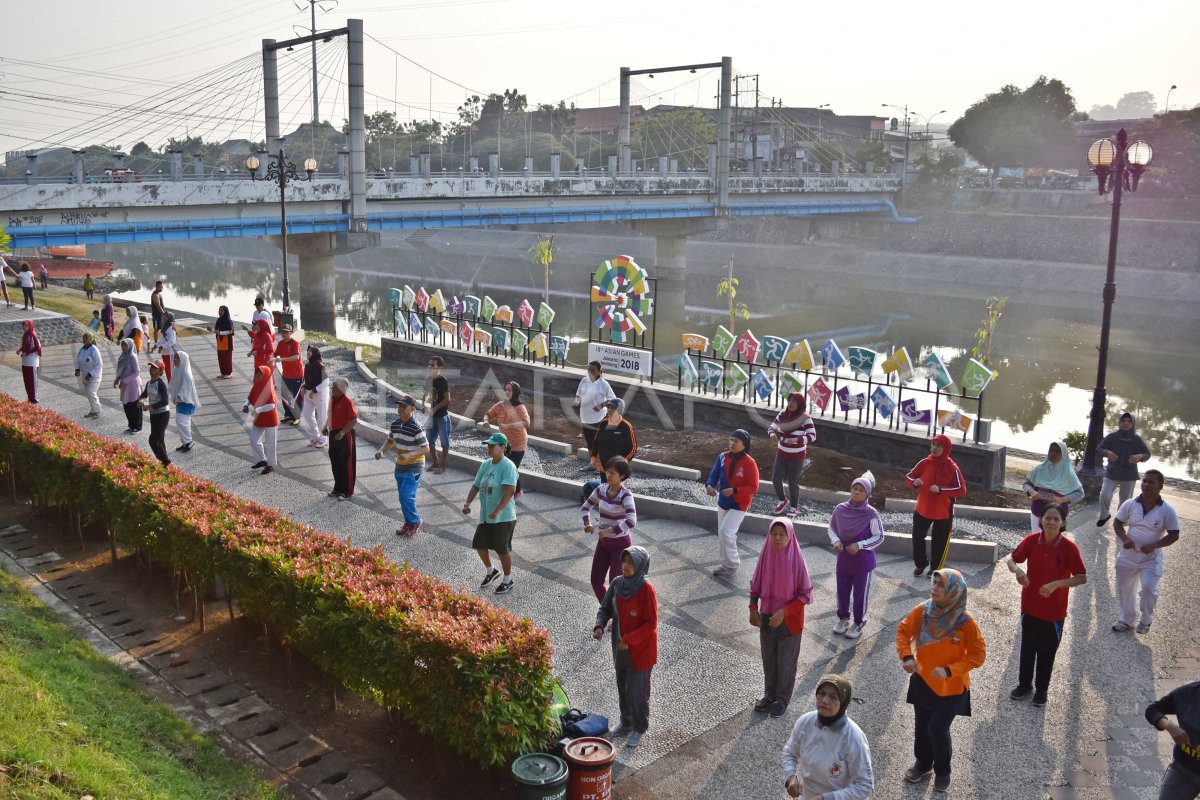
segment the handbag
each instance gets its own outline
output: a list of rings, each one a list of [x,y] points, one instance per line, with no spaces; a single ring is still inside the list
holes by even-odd
[[[609,722],[606,716],[593,713],[585,713],[577,709],[572,709],[562,716],[563,734],[569,738],[596,737],[607,733],[609,726]]]

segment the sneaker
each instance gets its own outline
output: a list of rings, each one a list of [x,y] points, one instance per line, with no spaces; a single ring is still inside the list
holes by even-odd
[[[250,469],[254,470],[255,469],[260,469],[264,467],[268,466],[268,462],[265,460],[260,460],[251,466]]]
[[[1150,624],[1140,623],[1136,627],[1136,633],[1141,634],[1147,634],[1150,629]]]
[[[840,619],[832,632],[836,635],[845,635],[850,628],[851,624],[849,618],[845,619]]]
[[[845,634],[846,638],[851,639],[856,639],[860,637],[865,627],[866,623],[865,622],[853,624]]]
[[[767,712],[773,704],[774,701],[770,698],[763,696],[753,707],[755,712]]]
[[[924,574],[926,568],[918,566],[913,571],[913,576],[919,577]]]
[[[1032,704],[1035,707],[1043,707],[1046,705],[1048,697],[1046,692],[1036,692],[1033,697]]]
[[[480,588],[484,588],[491,584],[494,580],[500,576],[500,570],[493,567],[488,570],[483,579],[480,585]]]
[[[643,733],[636,730],[629,734],[625,745],[630,748],[634,748],[639,745],[643,737]]]
[[[769,715],[775,718],[783,716],[786,713],[787,705],[776,700],[771,706],[769,710]]]
[[[933,788],[934,792],[938,792],[943,793],[947,792],[951,784],[951,775],[936,775],[934,781]]]
[[[340,497],[341,493],[335,490],[336,491],[330,491],[327,496],[332,497]]]
[[[772,514],[776,516],[782,514],[787,507],[787,503],[785,500],[781,500],[773,507]]]
[[[495,589],[495,594],[499,595],[508,593],[513,590],[514,582],[510,577],[502,581]]]
[[[1099,519],[1095,523],[1097,527],[1102,527],[1106,525],[1110,520],[1111,516],[1106,514],[1105,516]]]
[[[123,433],[126,435],[131,435],[135,434],[138,430],[131,428],[127,428]]]
[[[1132,626],[1121,621],[1119,621],[1112,626],[1112,631],[1119,633],[1127,632],[1133,629]]]
[[[609,730],[610,738],[624,736],[633,732],[633,728],[631,724],[622,722],[616,727]]]
[[[790,518],[794,518],[798,516],[799,512],[798,508],[794,506],[789,506],[786,510],[786,516]]]
[[[712,571],[712,576],[721,578],[733,575],[736,569],[724,566],[720,566]]]
[[[350,496],[344,493],[340,493],[336,496],[338,501],[347,501]]]
[[[270,474],[275,471],[273,466],[268,465],[263,468],[260,474],[262,475],[266,475]]]
[[[903,777],[906,782],[912,783],[916,783],[929,779],[933,774],[933,768],[923,769],[919,767],[919,764],[915,764],[906,770]]]
[[[1019,685],[1011,691],[1009,696],[1013,700],[1020,700],[1028,696],[1033,690],[1031,686],[1025,686]]]
[[[288,420],[288,421],[291,426],[294,427],[298,426],[300,423],[299,419],[294,417]]]

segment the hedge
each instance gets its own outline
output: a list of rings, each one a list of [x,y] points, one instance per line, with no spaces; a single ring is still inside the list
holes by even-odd
[[[161,465],[140,449],[95,434],[54,412],[0,393],[0,460],[25,490],[50,503],[74,509],[91,522],[107,527],[117,543],[148,551],[153,558],[187,574],[191,584],[204,583],[218,575],[233,592],[244,615],[270,624],[289,642],[350,691],[401,713],[409,723],[485,767],[505,763],[514,755],[542,748],[556,729],[550,711],[552,649],[548,632],[506,610],[386,558],[381,545],[366,551],[333,535],[296,522],[267,507],[236,497],[213,483]]]

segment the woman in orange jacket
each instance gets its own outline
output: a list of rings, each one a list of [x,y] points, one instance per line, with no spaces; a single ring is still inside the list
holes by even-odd
[[[943,567],[949,549],[955,498],[965,495],[967,491],[965,480],[959,467],[950,457],[953,445],[946,435],[936,435],[930,441],[930,455],[919,462],[906,476],[907,485],[917,489],[917,499],[913,516],[912,539],[914,566],[914,576],[919,576],[928,568],[930,574]],[[931,526],[933,530],[930,555],[927,559],[925,544],[926,536]]]
[[[964,577],[953,568],[934,571],[932,578],[931,598],[913,609],[899,625],[896,635],[896,648],[904,670],[911,675],[906,700],[914,706],[915,722],[914,754],[916,762],[905,772],[904,779],[911,783],[921,782],[934,775],[934,791],[945,792],[950,787],[952,746],[950,728],[955,716],[971,716],[969,671],[982,665],[986,657],[986,647],[979,627],[966,609],[967,589]]]

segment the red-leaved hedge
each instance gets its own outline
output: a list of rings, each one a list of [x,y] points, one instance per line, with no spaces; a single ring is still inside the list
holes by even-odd
[[[515,754],[540,749],[555,729],[549,709],[552,650],[548,632],[506,610],[385,558],[381,546],[369,551],[231,494],[210,482],[171,468],[165,470],[143,450],[94,434],[54,412],[0,394],[0,456],[25,489],[52,503],[73,508],[113,531],[118,543],[143,549],[200,582],[217,575],[231,588],[244,614],[271,624],[290,642],[351,691],[398,711],[413,725],[483,765],[501,764]]]

